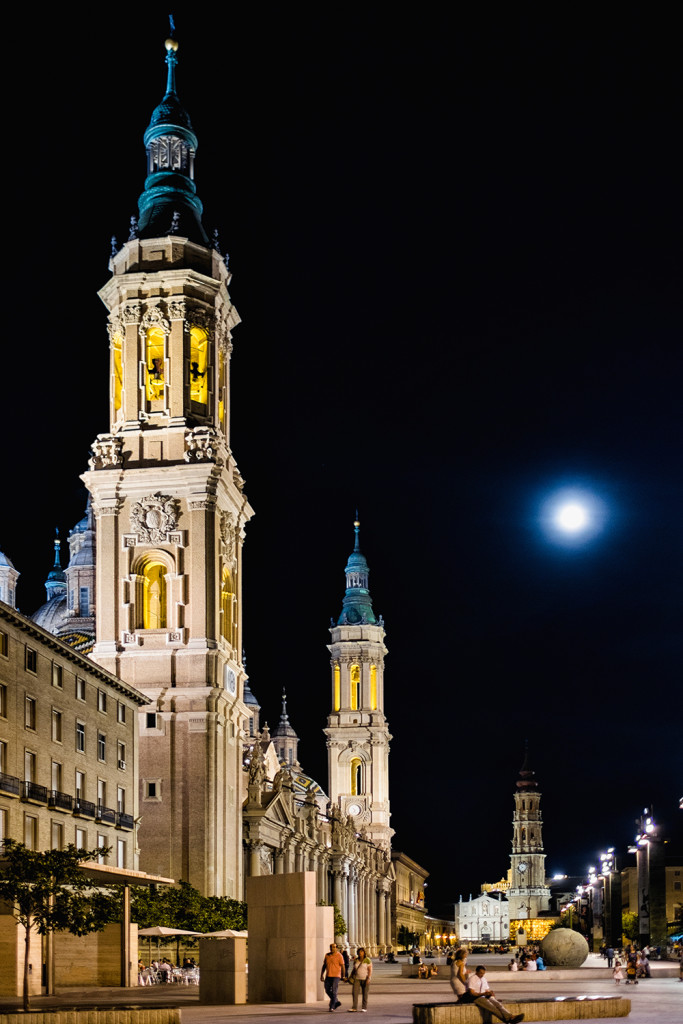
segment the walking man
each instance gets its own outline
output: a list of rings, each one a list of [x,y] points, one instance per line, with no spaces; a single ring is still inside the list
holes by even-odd
[[[340,982],[346,975],[344,960],[335,943],[331,943],[329,952],[325,956],[321,971],[321,980],[324,984],[325,991],[330,1001],[329,1006],[330,1013],[342,1005],[338,998],[338,987]]]
[[[484,979],[485,971],[484,966],[477,966],[474,974],[469,977],[467,984],[467,994],[461,998],[460,1002],[474,1002],[482,1011],[485,1024],[491,1024],[491,1015],[495,1016],[506,1024],[519,1024],[524,1018],[524,1014],[513,1015],[497,998]]]
[[[605,954],[607,961],[608,968],[612,970],[614,958],[615,952],[613,947],[610,945],[605,949]]]

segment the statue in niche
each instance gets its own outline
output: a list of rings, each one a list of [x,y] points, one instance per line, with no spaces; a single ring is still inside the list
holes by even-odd
[[[265,777],[265,761],[263,751],[258,741],[254,746],[253,753],[249,768],[249,785],[255,785],[262,788]]]
[[[206,371],[199,371],[199,364],[196,360],[191,363],[191,374],[193,382],[197,382],[200,378],[202,378],[206,375]]]

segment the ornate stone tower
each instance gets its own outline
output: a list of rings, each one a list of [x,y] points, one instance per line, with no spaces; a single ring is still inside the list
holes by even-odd
[[[391,737],[384,714],[384,657],[387,653],[383,619],[375,616],[368,587],[369,568],[359,546],[359,522],[355,521],[355,545],[346,567],[346,591],[340,617],[330,630],[332,642],[328,646],[331,656],[332,682],[332,709],[325,732],[327,737],[329,792],[331,802],[356,820],[373,842],[388,850],[393,833],[390,823],[388,756]]]
[[[528,752],[526,752],[519,779],[516,784],[510,876],[511,887],[508,891],[510,926],[513,932],[522,927],[527,933],[527,938],[535,938],[533,921],[550,910],[550,891],[546,884],[545,869],[545,858],[542,835],[542,818],[540,808],[541,795],[534,777],[535,773],[528,768]]]
[[[242,552],[245,525],[252,514],[229,442],[231,331],[240,321],[229,295],[230,274],[218,251],[209,245],[201,220],[202,208],[193,179],[197,137],[176,93],[177,43],[166,41],[167,90],[144,135],[149,171],[128,242],[110,258],[111,278],[99,294],[109,312],[110,362],[110,430],[95,440],[89,471],[82,476],[91,494],[96,524],[97,568],[97,634],[93,659],[147,695],[150,704],[140,712],[140,868],[190,882],[205,893],[241,897],[242,738],[248,713],[243,701],[241,594]]]

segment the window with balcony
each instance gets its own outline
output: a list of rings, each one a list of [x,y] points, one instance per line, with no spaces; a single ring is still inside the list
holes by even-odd
[[[29,750],[25,750],[25,765],[24,778],[25,782],[30,783],[36,782],[36,770],[37,761],[36,754]]]
[[[127,766],[126,753],[126,744],[119,741],[117,745],[117,753],[118,769],[125,770]]]
[[[62,789],[62,767],[61,763],[53,761],[51,768],[51,776],[52,790],[61,793]]]
[[[97,847],[100,852],[97,859],[99,864],[106,864],[106,858],[105,851],[108,845],[106,836],[102,834],[97,834]]]

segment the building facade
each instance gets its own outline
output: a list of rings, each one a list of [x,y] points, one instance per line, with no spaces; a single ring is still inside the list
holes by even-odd
[[[459,943],[467,944],[472,942],[489,943],[507,943],[510,938],[510,922],[508,901],[502,898],[501,893],[495,895],[483,894],[475,898],[470,897],[468,901],[463,901],[462,896],[455,906],[454,930]]]
[[[138,869],[136,823],[139,813],[137,783],[138,740],[137,717],[139,708],[146,703],[144,696],[8,606],[0,602],[0,838],[12,837],[34,850],[60,849],[71,843],[80,849],[102,849],[101,863],[131,870]]]

